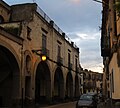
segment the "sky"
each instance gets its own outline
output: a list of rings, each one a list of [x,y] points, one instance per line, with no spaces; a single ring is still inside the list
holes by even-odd
[[[102,72],[103,70],[103,61],[101,55],[100,45],[101,31],[100,29],[102,21],[102,16],[101,18],[102,12],[102,4],[94,1],[92,0],[3,0],[9,5],[25,3],[31,3],[35,2],[57,25],[61,30],[65,32],[68,37],[69,37],[71,41],[75,42],[78,48],[79,46],[80,56],[80,64],[83,69],[87,69],[96,72]]]

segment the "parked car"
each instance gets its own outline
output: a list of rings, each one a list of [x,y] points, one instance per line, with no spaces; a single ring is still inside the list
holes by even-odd
[[[76,104],[76,108],[97,108],[98,100],[98,95],[95,93],[85,93],[87,94],[83,94],[81,95],[79,100],[78,100]]]

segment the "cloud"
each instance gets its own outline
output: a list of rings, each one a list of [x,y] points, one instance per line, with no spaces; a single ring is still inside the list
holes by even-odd
[[[92,28],[95,27],[93,28],[100,26],[101,14],[100,5],[99,5],[95,3],[90,0],[80,0],[78,4],[74,3],[75,2],[77,1],[73,0],[44,0],[38,1],[36,0],[39,5],[47,14],[50,18],[54,20],[56,24],[66,32],[68,32],[76,30],[77,28],[81,28],[81,30],[83,30],[88,27],[88,28]]]
[[[77,35],[83,40],[89,40],[87,39],[92,40],[96,38],[93,36],[90,37],[88,34],[84,34],[78,33]]]
[[[100,33],[101,35],[100,31],[95,30],[97,29],[92,28],[91,30],[87,30],[87,29],[83,31],[79,32],[79,31],[68,33],[68,35],[72,38],[70,39],[76,43],[76,44],[80,49],[80,59],[81,67],[82,65],[84,69],[85,68],[96,71],[101,72],[102,72],[102,68],[100,67],[102,64],[102,59],[100,53]]]

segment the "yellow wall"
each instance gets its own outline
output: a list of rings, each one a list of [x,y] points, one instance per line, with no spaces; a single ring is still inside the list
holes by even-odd
[[[120,99],[120,68],[118,68],[117,59],[117,53],[114,53],[112,58],[110,62],[109,69],[110,74],[109,75],[112,73],[113,70],[114,85],[114,92],[112,92],[112,98],[115,99]],[[110,87],[110,89],[111,89],[111,88]]]

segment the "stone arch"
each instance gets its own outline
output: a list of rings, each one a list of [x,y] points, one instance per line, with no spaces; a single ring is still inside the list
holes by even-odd
[[[36,70],[35,81],[35,102],[38,103],[42,104],[43,103],[49,102],[51,99],[51,77],[49,68],[47,62],[43,61],[41,61],[38,65]]]
[[[11,49],[9,49],[6,47],[2,45],[0,45],[0,107],[8,106],[6,107],[8,107],[14,104],[18,104],[17,102],[19,101],[20,93],[20,70],[19,65],[14,54],[16,53],[14,52],[13,54],[11,51],[12,47]],[[10,48],[10,46],[8,47]]]
[[[73,78],[71,72],[68,72],[66,80],[66,98],[71,99],[73,98]]]
[[[21,64],[20,59],[17,54],[15,50],[11,45],[0,39],[0,45],[8,49],[14,56],[19,66],[19,69]]]
[[[63,73],[61,67],[57,67],[55,71],[54,78],[54,92],[53,96],[54,100],[59,101],[63,100],[64,96],[64,80]]]

